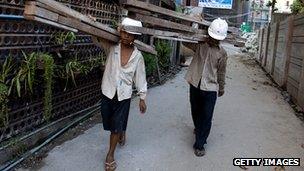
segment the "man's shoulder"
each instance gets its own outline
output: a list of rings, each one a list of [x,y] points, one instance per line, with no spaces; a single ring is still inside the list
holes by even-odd
[[[220,52],[223,56],[227,56],[227,52],[223,47],[222,45],[218,46],[220,47]]]

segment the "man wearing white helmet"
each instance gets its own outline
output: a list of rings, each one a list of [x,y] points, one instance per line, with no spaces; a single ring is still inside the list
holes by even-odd
[[[142,54],[134,45],[135,36],[141,33],[130,32],[124,31],[123,26],[133,26],[142,27],[142,22],[128,18],[122,20],[122,29],[120,29],[120,42],[117,44],[112,44],[104,40],[98,41],[106,52],[107,54],[107,59],[102,81],[102,88],[101,111],[104,130],[111,131],[110,140],[110,147],[106,157],[105,166],[105,171],[115,170],[117,166],[114,158],[114,154],[117,143],[123,146],[125,143],[125,131],[126,131],[132,92],[132,83],[134,82],[139,95],[140,96],[139,107],[141,113],[145,113],[146,109],[145,101],[147,90],[147,86],[144,61]]]
[[[224,93],[225,78],[227,58],[227,54],[225,50],[220,46],[220,41],[225,39],[227,35],[228,25],[226,21],[221,19],[216,19],[210,24],[208,31],[209,36],[205,42],[199,42],[198,44],[186,43],[182,43],[186,46],[194,51],[195,55],[190,65],[187,73],[185,78],[190,85],[190,98],[192,118],[194,123],[195,142],[193,146],[195,155],[199,157],[205,155],[205,150],[204,146],[207,142],[211,127],[214,108],[216,101],[217,97],[221,97]]]

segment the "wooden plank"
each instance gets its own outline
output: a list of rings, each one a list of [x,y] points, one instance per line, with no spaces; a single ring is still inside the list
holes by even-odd
[[[79,12],[69,8],[66,6],[60,3],[53,0],[36,0],[39,2],[46,5],[46,6],[50,7],[50,10],[53,10],[60,11],[60,14],[67,15],[70,17],[80,20],[86,23],[95,26],[93,27],[98,27],[98,28],[106,31],[115,35],[119,35],[117,31],[116,30],[102,24],[98,22],[93,21],[92,19],[87,16],[84,15],[80,13]]]
[[[263,50],[262,49],[263,45],[264,33],[263,34],[264,30],[265,29],[260,29],[259,45],[258,58],[259,63],[261,63],[262,53]]]
[[[264,49],[263,54],[262,53],[263,58],[261,63],[262,67],[266,67],[267,58],[268,50],[267,52],[269,41],[269,39],[270,27],[266,27],[265,29],[264,40],[265,41],[263,49]]]
[[[299,90],[297,98],[298,103],[304,111],[304,60],[302,60],[302,65],[300,77]]]
[[[70,25],[76,28],[77,28],[82,31],[90,34],[93,35],[104,38],[110,41],[114,42],[118,42],[119,40],[119,36],[115,35],[114,35],[103,30],[92,26],[82,22],[81,21],[70,18],[67,18],[63,16],[59,16],[58,22],[65,25]]]
[[[300,81],[301,75],[302,67],[298,67],[300,66],[293,64],[295,63],[290,63],[288,76],[292,78],[298,82]]]
[[[302,58],[298,58],[291,56],[290,64],[291,63],[292,63],[300,67],[302,67],[302,61],[303,59]]]
[[[177,23],[162,19],[154,17],[142,15],[140,14],[136,14],[134,18],[137,20],[139,20],[145,23],[147,23],[162,27],[167,28],[179,30],[190,32],[195,32],[199,29],[196,29],[192,28],[192,27]]]
[[[35,6],[40,7],[46,9],[50,9],[50,7],[42,3],[35,1],[26,1],[25,3],[25,7],[28,6]],[[68,16],[64,14],[59,10],[55,9],[53,9],[52,7],[52,12],[65,16]]]
[[[137,48],[142,51],[147,52],[152,54],[157,55],[157,52],[153,47],[146,44],[140,41],[136,40],[135,39],[134,43]]]
[[[271,51],[271,56],[272,60],[270,74],[273,75],[275,62],[276,58],[275,56],[275,52],[277,51],[278,44],[278,40],[279,28],[278,30],[279,26],[279,23],[276,23],[273,29],[274,34],[274,38],[273,42],[274,40],[273,44],[274,42],[273,49]]]
[[[300,15],[295,15],[294,18],[296,20],[303,18],[304,18],[304,15],[302,14],[298,14]],[[303,2],[304,4],[304,1],[302,1]]]
[[[26,5],[25,9],[29,9],[23,14],[25,14],[25,18],[34,20],[55,26],[65,29],[70,28],[76,28],[82,31],[95,35],[102,36],[106,39],[115,42],[119,40],[118,34],[119,35],[117,31],[115,31],[115,34],[110,33],[104,30],[103,28],[108,26],[103,26],[102,28],[98,27],[97,28],[91,25],[81,22],[81,21],[74,18],[68,18],[64,16],[55,15],[55,13],[46,9],[41,8],[33,5],[36,3],[31,3],[31,5]],[[35,15],[37,17],[31,17],[31,15]],[[40,18],[44,17],[45,19],[43,20]],[[30,16],[29,16],[27,12],[29,12]],[[63,7],[64,5],[59,4]]]
[[[206,35],[198,34],[187,34],[172,32],[160,30],[157,30],[143,27],[139,27],[125,26],[124,29],[130,31],[138,32],[144,34],[156,36],[165,37],[170,37],[174,38],[185,39],[186,42],[188,40],[193,41],[203,41],[205,40],[207,36]]]
[[[301,16],[296,16],[294,19],[294,24],[295,26],[302,25],[304,24],[304,16],[303,15]]]
[[[303,57],[304,53],[304,44],[300,43],[292,43],[290,55],[296,57]]]
[[[293,37],[292,39],[292,43],[304,43],[304,36],[302,37]]]
[[[119,40],[119,36],[115,35],[112,34],[103,30],[92,26],[82,22],[73,18],[68,18],[64,16],[58,16],[58,18],[54,17],[54,15],[48,15],[49,12],[52,13],[52,12],[45,10],[46,9],[41,10],[41,8],[35,7],[36,8],[31,7],[27,7],[30,11],[31,14],[38,15],[42,15],[48,18],[40,18],[37,16],[30,15],[24,14],[27,19],[33,20],[58,27],[64,29],[70,30],[74,32],[77,32],[78,30],[74,28],[77,28],[82,31],[90,34],[95,36],[104,38],[113,42],[118,42]],[[154,48],[139,41],[136,41],[135,45],[137,46],[139,50],[150,53],[155,54],[157,53],[154,49]],[[71,26],[75,27],[73,28],[69,27],[67,26]],[[50,21],[52,20],[57,20],[55,21]],[[43,13],[40,12],[43,11]]]
[[[210,22],[203,20],[204,21],[200,21],[187,15],[180,13],[167,9],[161,7],[148,3],[136,0],[124,0],[123,4],[129,6],[127,5],[150,11],[165,15],[181,19],[182,20],[193,22],[204,25],[209,26],[210,24]]]
[[[293,101],[294,100],[296,103],[296,98],[298,94],[298,87],[296,86],[298,83],[296,81],[289,77],[288,79],[287,88],[288,93],[291,95]]]
[[[40,8],[34,5],[26,5],[25,7],[24,14],[28,15],[32,15],[39,16],[41,18],[46,18],[53,21],[57,21],[59,16],[58,14],[47,10],[43,8]]]
[[[161,36],[155,36],[155,38],[163,39],[167,40],[171,40],[185,42],[194,43],[198,43],[198,41],[188,40],[180,38],[169,37]]]
[[[134,13],[146,15],[151,15],[151,12],[148,11],[143,9],[140,9],[132,7],[127,7],[126,9],[131,12]]]
[[[304,36],[304,28],[303,30],[304,26],[304,23],[303,25],[294,27],[293,37],[294,36],[295,37],[300,36]]]
[[[291,48],[291,44],[293,32],[293,25],[294,17],[292,16],[287,19],[288,23],[288,27],[286,37],[286,43],[284,49],[285,49],[284,54],[285,60],[283,65],[284,75],[283,73],[283,78],[282,87],[285,88],[286,86],[288,75],[289,69]]]
[[[25,18],[29,20],[32,20],[46,24],[56,27],[67,30],[74,32],[78,32],[78,30],[74,28],[70,27],[60,24],[59,24],[56,22],[55,22],[45,19],[35,16],[27,15],[25,15]]]

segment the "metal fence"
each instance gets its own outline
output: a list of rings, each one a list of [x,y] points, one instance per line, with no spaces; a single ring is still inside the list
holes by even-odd
[[[45,52],[53,55],[56,64],[61,64],[63,60],[75,58],[76,55],[78,61],[87,60],[88,57],[94,58],[103,54],[103,50],[93,44],[91,36],[81,33],[76,33],[76,39],[73,43],[73,51],[68,51],[62,54],[62,58],[56,55],[56,45],[52,42],[52,38],[55,33],[63,33],[63,30],[50,26],[31,21],[24,20],[22,16],[23,14],[25,0],[0,0],[0,60],[1,65],[5,59],[10,56],[18,63],[23,58],[22,51],[26,53],[35,52]],[[63,91],[65,87],[65,80],[58,78],[54,79],[52,102],[52,114],[51,121],[54,121],[81,110],[93,105],[100,99],[101,91],[100,87],[101,83],[102,71],[100,67],[94,69],[86,75],[81,75],[76,78],[77,87],[71,86],[65,91]],[[38,73],[38,79],[37,84],[40,86],[34,86],[34,94],[23,93],[21,98],[17,98],[16,93],[9,97],[9,101],[8,106],[10,110],[9,115],[9,123],[7,127],[0,127],[0,142],[16,136],[20,136],[25,133],[36,129],[45,124],[43,117],[43,84],[40,80],[42,75]],[[113,3],[106,3],[99,0],[58,0],[71,8],[85,14],[89,14],[94,17],[96,17],[98,21],[108,25],[112,24],[119,19],[120,15],[118,7]]]

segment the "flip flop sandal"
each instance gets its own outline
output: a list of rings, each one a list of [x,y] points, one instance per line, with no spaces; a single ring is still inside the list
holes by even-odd
[[[105,166],[103,167],[105,167],[105,171],[114,171],[117,167],[116,161],[115,160],[110,163],[105,162]]]

